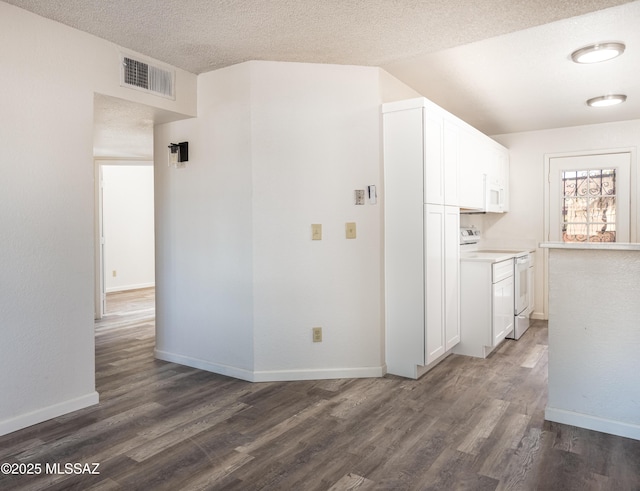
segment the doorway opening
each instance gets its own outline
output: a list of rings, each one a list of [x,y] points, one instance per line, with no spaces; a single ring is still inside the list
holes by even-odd
[[[94,318],[99,321],[108,310],[109,296],[114,292],[155,287],[154,205],[154,125],[159,121],[170,121],[169,112],[139,103],[101,94],[94,94],[93,140],[95,197],[94,227],[95,231],[95,251]]]
[[[98,283],[96,318],[100,319],[105,315],[124,310],[140,310],[134,304],[147,301],[154,296],[155,279],[154,192],[153,161],[105,160],[96,160],[97,201],[98,261],[97,271]]]

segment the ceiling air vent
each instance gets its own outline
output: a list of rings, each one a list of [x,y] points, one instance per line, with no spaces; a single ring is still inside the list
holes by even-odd
[[[121,85],[132,88],[159,95],[168,98],[175,99],[174,87],[175,71],[160,68],[139,60],[123,55],[121,66]]]

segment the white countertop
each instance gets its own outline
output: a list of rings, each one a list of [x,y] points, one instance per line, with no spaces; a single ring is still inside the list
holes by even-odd
[[[538,246],[542,248],[555,249],[584,250],[605,250],[610,251],[614,250],[625,251],[640,251],[640,243],[626,243],[604,242],[578,243],[552,242],[543,242]]]
[[[495,263],[515,258],[529,253],[529,251],[523,250],[518,251],[510,250],[512,251],[488,250],[481,250],[477,251],[460,252],[460,261],[467,261],[486,262]]]

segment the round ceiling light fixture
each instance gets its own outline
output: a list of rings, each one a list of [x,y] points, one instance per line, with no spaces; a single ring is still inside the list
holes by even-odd
[[[621,94],[614,94],[612,95],[608,95],[592,98],[586,101],[587,105],[594,107],[603,107],[615,105],[625,102],[628,96]]]
[[[571,55],[572,60],[577,63],[596,63],[612,59],[622,54],[625,49],[625,44],[618,42],[603,42],[584,47],[573,52]]]

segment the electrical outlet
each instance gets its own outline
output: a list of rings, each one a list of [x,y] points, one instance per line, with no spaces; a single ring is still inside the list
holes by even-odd
[[[347,222],[345,225],[345,230],[346,238],[349,239],[355,239],[356,237],[356,223],[354,222]]]
[[[115,270],[112,271],[112,276],[115,277],[117,276],[117,271]]]
[[[312,328],[312,339],[314,343],[321,342],[322,342],[322,328],[320,327],[316,327]]]
[[[312,240],[322,240],[322,225],[320,224],[313,224],[311,225],[312,229]]]
[[[363,190],[355,190],[354,193],[354,197],[355,205],[364,205],[365,203],[365,191]]]

